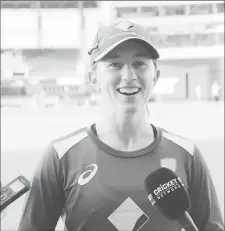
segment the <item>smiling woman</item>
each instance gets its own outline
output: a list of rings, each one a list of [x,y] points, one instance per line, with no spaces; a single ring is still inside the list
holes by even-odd
[[[146,49],[146,42],[132,37],[114,48],[98,61],[94,63],[95,67],[90,76],[90,81],[95,83],[95,87],[101,89],[103,114],[104,114],[105,121],[100,122],[96,125],[100,139],[112,147],[122,149],[120,150],[132,151],[147,147],[149,144],[149,137],[153,137],[152,129],[149,125],[148,118],[146,111],[147,105],[151,97],[153,89],[159,77],[159,73],[152,49]],[[119,133],[120,141],[116,138]],[[140,134],[146,134],[145,138]],[[112,137],[107,137],[109,133]],[[114,138],[113,133],[117,134]],[[132,134],[133,137],[127,137]],[[117,130],[113,131],[112,127]],[[131,128],[133,132],[129,132]]]
[[[159,57],[158,52],[152,44],[147,30],[141,26],[130,22],[118,22],[98,30],[92,49],[89,53],[92,70],[89,77],[94,87],[100,90],[101,96],[101,109],[100,118],[96,123],[78,130],[68,135],[56,139],[51,142],[35,172],[30,192],[21,221],[20,230],[54,230],[60,215],[65,216],[65,226],[67,230],[88,231],[102,230],[106,231],[159,230],[165,231],[172,230],[182,230],[181,224],[171,219],[166,219],[164,213],[156,210],[150,203],[144,182],[148,175],[164,167],[171,169],[181,179],[188,192],[191,204],[189,212],[191,217],[201,231],[214,230],[223,231],[223,223],[214,186],[206,164],[198,148],[192,141],[166,131],[149,123],[146,107],[159,77],[156,61]],[[166,182],[158,182],[162,185]],[[181,218],[184,214],[178,214]]]

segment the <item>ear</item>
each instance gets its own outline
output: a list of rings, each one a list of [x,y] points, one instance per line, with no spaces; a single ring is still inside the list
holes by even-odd
[[[96,79],[95,72],[93,71],[91,72],[89,72],[88,75],[89,82],[94,86],[95,86],[97,82],[97,77]]]

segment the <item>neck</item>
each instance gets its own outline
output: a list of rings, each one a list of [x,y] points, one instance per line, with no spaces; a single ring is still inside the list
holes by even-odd
[[[147,110],[141,110],[133,112],[129,111],[130,110],[117,112],[110,110],[104,110],[102,119],[96,125],[99,138],[104,142],[110,146],[113,147],[119,148],[123,150],[127,150],[139,149],[146,147],[150,143],[151,139],[154,140],[154,136],[152,128],[150,125],[146,111]]]

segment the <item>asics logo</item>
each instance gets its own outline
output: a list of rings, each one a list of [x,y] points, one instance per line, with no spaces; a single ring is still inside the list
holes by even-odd
[[[87,184],[95,175],[98,169],[98,166],[96,164],[92,164],[88,166],[85,168],[89,168],[91,169],[87,170],[80,175],[78,179],[78,184],[82,186],[83,185]]]

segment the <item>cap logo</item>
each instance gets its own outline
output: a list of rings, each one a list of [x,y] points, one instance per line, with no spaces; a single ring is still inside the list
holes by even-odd
[[[130,28],[134,27],[131,23],[127,22],[122,22],[118,23],[115,27],[115,28],[125,31],[129,30]]]

